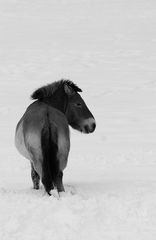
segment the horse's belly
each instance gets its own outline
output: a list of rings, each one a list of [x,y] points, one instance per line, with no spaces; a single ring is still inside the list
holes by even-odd
[[[28,151],[25,146],[25,144],[23,132],[23,123],[22,121],[16,131],[15,138],[15,145],[20,154],[26,158],[30,160],[31,160],[31,157]]]

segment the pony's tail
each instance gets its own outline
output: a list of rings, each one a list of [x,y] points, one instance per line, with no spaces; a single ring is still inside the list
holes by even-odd
[[[56,143],[57,141],[56,131],[53,132],[53,138],[52,135],[52,127],[49,120],[49,114],[47,111],[47,118],[41,132],[41,145],[43,158],[42,169],[42,182],[45,188],[46,192],[50,195],[51,195],[50,192],[54,187],[54,180],[57,173],[58,167],[57,154],[58,148]]]

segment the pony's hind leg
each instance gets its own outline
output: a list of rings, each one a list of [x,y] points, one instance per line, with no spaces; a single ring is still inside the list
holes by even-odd
[[[31,164],[31,176],[33,184],[33,188],[37,190],[39,189],[39,186],[40,178],[38,174],[35,170],[32,163]]]
[[[57,189],[58,193],[62,192],[66,192],[65,191],[63,184],[63,179],[62,181],[63,177],[63,172],[61,171],[60,170],[54,179],[54,184]]]
[[[51,195],[50,191],[54,189],[54,187],[51,179],[49,175],[46,175],[42,177],[42,182],[45,189],[45,190],[50,197]]]

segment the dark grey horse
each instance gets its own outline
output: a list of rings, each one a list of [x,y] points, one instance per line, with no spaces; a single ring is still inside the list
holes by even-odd
[[[72,82],[68,80],[61,80],[42,87],[36,90],[32,95],[32,99],[38,99],[30,105],[17,125],[15,137],[15,144],[19,152],[31,162],[31,173],[34,189],[39,189],[39,181],[41,180],[47,193],[51,195],[50,191],[56,188],[59,193],[64,191],[62,179],[63,175],[63,171],[67,164],[68,155],[70,147],[69,125],[75,129],[84,133],[90,133],[94,131],[96,126],[95,120],[85,103],[78,92],[82,92],[82,90]]]

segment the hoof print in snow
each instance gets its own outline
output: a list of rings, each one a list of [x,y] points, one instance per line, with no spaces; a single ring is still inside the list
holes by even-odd
[[[67,193],[71,195],[75,195],[77,193],[75,187],[70,185],[67,185],[65,186],[66,192]]]

